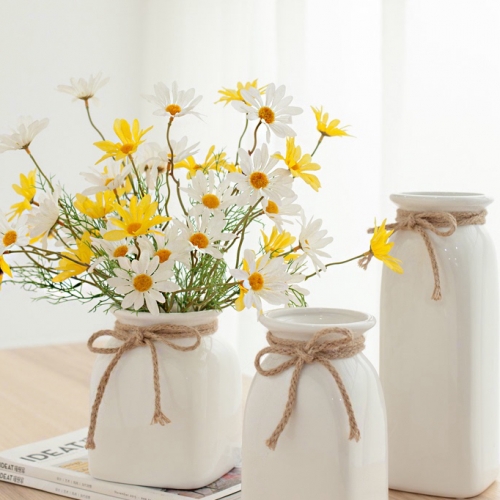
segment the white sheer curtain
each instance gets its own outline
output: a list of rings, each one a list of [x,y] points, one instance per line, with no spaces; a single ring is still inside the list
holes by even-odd
[[[249,3],[241,0],[146,0],[68,1],[2,0],[0,22],[1,47],[0,61],[4,76],[0,81],[0,130],[4,131],[21,114],[52,118],[50,126],[34,143],[33,153],[74,192],[80,184],[79,173],[98,159],[92,143],[97,137],[86,121],[83,106],[52,90],[71,76],[86,76],[101,70],[112,79],[100,94],[102,105],[92,110],[95,120],[109,136],[114,117],[139,118],[143,124],[155,124],[150,139],[163,140],[164,120],[151,114],[153,109],[139,95],[152,92],[153,83],[178,81],[181,87],[194,87],[204,97],[199,110],[206,115],[203,122],[188,118],[179,123],[178,136],[188,135],[193,142],[201,141],[201,155],[212,144],[233,154],[243,124],[241,115],[228,106],[213,105],[220,87],[234,87],[236,82],[257,79],[262,83],[285,84],[305,113],[294,120],[300,143],[309,152],[316,142],[315,120],[309,105],[322,106],[349,127],[354,138],[326,139],[315,157],[323,167],[319,174],[323,186],[318,195],[307,185],[299,186],[299,198],[307,213],[322,218],[335,240],[330,249],[336,261],[367,249],[366,229],[374,220],[395,214],[387,194],[403,190],[474,190],[497,194],[499,146],[500,5],[496,1],[399,0],[343,2],[339,0],[257,0]],[[88,315],[83,306],[68,304],[55,308],[41,301],[32,305],[28,294],[6,285],[0,294],[0,346],[83,340],[94,330],[113,322],[101,314]],[[366,273],[353,264],[331,269],[323,278],[310,282],[310,305],[359,309],[377,315],[380,263],[374,261]],[[254,312],[226,315],[225,330],[240,350],[245,369],[250,372],[253,355],[264,342],[263,330],[256,325]],[[15,200],[9,186],[31,167],[23,152],[0,155],[2,208],[9,207]],[[378,340],[376,330],[369,338],[367,354],[376,364]],[[491,206],[490,227],[498,240],[497,207]],[[271,149],[283,147],[274,140]]]

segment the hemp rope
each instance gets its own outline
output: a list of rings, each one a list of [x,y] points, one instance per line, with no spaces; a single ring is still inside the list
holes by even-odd
[[[328,327],[319,331],[308,341],[297,341],[275,337],[270,331],[266,334],[269,346],[261,350],[257,355],[255,361],[255,366],[259,374],[266,376],[273,376],[281,373],[290,368],[294,367],[289,389],[287,402],[281,419],[266,444],[271,450],[275,449],[280,436],[287,424],[292,414],[297,398],[298,382],[303,368],[305,364],[319,363],[325,367],[332,375],[342,396],[345,408],[348,416],[350,428],[349,440],[359,441],[360,435],[351,401],[341,377],[335,367],[331,364],[329,360],[350,358],[364,350],[364,336],[354,338],[352,331],[346,328]],[[271,369],[264,369],[261,365],[261,358],[269,353],[290,356],[290,359]],[[322,341],[321,338],[332,333],[342,334],[342,339]]]
[[[431,298],[436,301],[441,300],[442,296],[439,268],[435,251],[429,235],[426,231],[427,230],[441,237],[447,237],[452,235],[459,226],[476,225],[484,225],[486,221],[487,210],[483,210],[479,212],[427,212],[409,211],[398,209],[397,212],[396,223],[386,225],[386,229],[395,231],[402,230],[411,230],[420,234],[424,241],[430,258],[434,279],[434,289]],[[366,268],[372,256],[371,251],[369,255],[362,258],[359,262],[360,267]],[[439,228],[447,228],[447,231],[440,231]],[[367,232],[373,233],[373,228]]]
[[[115,354],[101,378],[91,412],[91,418],[86,445],[86,449],[95,449],[95,443],[94,438],[98,413],[111,373],[123,355],[127,352],[141,346],[149,346],[152,357],[154,390],[155,394],[155,409],[151,425],[158,423],[162,426],[171,422],[161,410],[161,394],[157,351],[154,342],[160,342],[175,350],[185,352],[194,350],[198,348],[203,336],[213,334],[217,329],[217,320],[212,322],[192,327],[182,325],[158,324],[147,327],[140,327],[121,323],[117,321],[113,330],[102,330],[95,333],[88,340],[88,347],[91,352],[102,354]],[[111,348],[104,348],[94,347],[93,342],[103,336],[110,336],[123,342],[122,346]],[[192,345],[182,346],[170,341],[185,338],[193,338],[197,339]]]

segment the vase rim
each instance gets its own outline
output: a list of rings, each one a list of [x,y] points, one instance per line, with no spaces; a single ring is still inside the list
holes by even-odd
[[[309,335],[315,333],[323,328],[332,327],[347,328],[357,335],[361,335],[376,324],[375,318],[370,314],[355,310],[334,308],[306,307],[298,307],[300,308],[276,309],[265,312],[258,320],[272,332],[286,332],[293,335]]]
[[[220,311],[212,310],[195,311],[180,313],[162,313],[155,315],[148,312],[137,312],[122,310],[117,310],[113,312],[117,320],[136,326],[150,326],[156,324],[170,324],[188,326],[195,326],[215,320],[220,314]]]
[[[390,199],[399,207],[408,210],[441,210],[446,211],[475,210],[480,210],[493,203],[493,198],[481,193],[469,192],[459,192],[431,191],[427,192],[423,191],[418,191],[414,192],[404,192],[391,194]]]

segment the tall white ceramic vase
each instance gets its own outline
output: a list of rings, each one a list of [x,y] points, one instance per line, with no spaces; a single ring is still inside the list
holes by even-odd
[[[305,365],[299,380],[297,399],[291,418],[280,437],[275,450],[270,450],[265,443],[282,417],[288,394],[293,368],[274,376],[268,377],[257,374],[253,381],[246,404],[243,437],[243,500],[384,500],[388,500],[386,420],[381,387],[374,368],[363,354],[359,353],[352,358],[331,360],[343,381],[351,400],[361,435],[360,441],[349,441],[349,424],[345,406],[338,388],[329,371],[323,365],[315,363]],[[310,340],[315,333],[326,327],[335,326],[348,328],[357,336],[361,336],[376,323],[373,317],[360,312],[336,309],[300,308],[269,311],[259,319],[277,338],[305,341]],[[270,369],[290,358],[279,354],[269,354],[262,362],[263,368]]]
[[[400,276],[384,268],[382,283],[381,310],[381,351],[380,374],[387,405],[389,441],[389,480],[391,488],[424,494],[460,498],[478,495],[497,478],[499,462],[499,346],[498,311],[499,305],[496,255],[494,246],[483,224],[458,227],[452,236],[444,237],[429,233],[438,263],[442,290],[442,300],[431,300],[434,282],[429,256],[421,235],[408,229],[395,232],[393,255],[402,260],[404,273]],[[479,194],[459,193],[407,193],[390,196],[400,209],[421,212],[479,212],[491,203],[491,199]]]
[[[215,335],[209,335],[202,338],[201,344],[195,351],[179,352],[159,342],[155,342],[158,355],[162,410],[172,422],[166,425],[151,425],[155,398],[150,347],[141,346],[127,352],[122,357],[111,374],[98,414],[95,438],[96,449],[89,450],[90,474],[97,478],[117,482],[184,489],[193,489],[207,485],[239,464],[241,441],[241,375],[237,355],[231,346]],[[164,323],[194,327],[215,320],[218,314],[214,311],[175,313],[154,316],[148,313],[137,314],[121,311],[114,313],[121,323],[142,326]],[[91,380],[91,404],[94,400],[98,384],[113,355],[98,354],[94,367]],[[181,345],[192,345],[193,338],[174,340]],[[120,345],[121,341],[110,339],[107,347]]]

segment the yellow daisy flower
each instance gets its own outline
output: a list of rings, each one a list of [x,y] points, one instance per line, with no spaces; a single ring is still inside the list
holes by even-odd
[[[317,130],[324,136],[349,136],[349,135],[344,128],[339,128],[340,120],[335,119],[328,123],[329,115],[328,113],[323,113],[323,108],[315,108],[311,106],[316,118],[317,122]]]
[[[380,260],[392,270],[397,273],[402,274],[403,270],[401,266],[401,260],[400,260],[388,254],[394,245],[394,242],[388,242],[389,237],[393,234],[394,230],[387,231],[385,228],[386,220],[386,218],[378,228],[375,222],[374,233],[370,243],[370,249],[369,253],[376,258]]]
[[[31,202],[32,202],[36,194],[36,168],[26,175],[20,173],[20,185],[12,185],[12,187],[16,193],[23,197],[23,200],[9,207],[14,210],[8,214],[12,217],[8,221],[12,221],[16,216],[20,216],[23,212],[32,208]]]
[[[101,219],[114,210],[114,206],[116,202],[116,198],[114,192],[110,191],[96,192],[96,200],[94,201],[82,194],[76,194],[76,200],[74,203],[75,208],[84,214],[94,219]]]
[[[274,258],[286,253],[288,248],[292,246],[296,239],[291,233],[284,231],[280,233],[274,226],[271,233],[268,237],[262,230],[261,232],[263,239],[263,251],[270,254]],[[289,254],[284,257],[285,261],[293,260],[298,256],[295,254]]]
[[[152,126],[144,130],[140,130],[139,121],[134,118],[132,129],[132,131],[129,124],[125,119],[116,119],[114,123],[114,130],[121,142],[117,143],[114,143],[110,141],[99,141],[93,144],[106,153],[97,163],[113,156],[115,160],[120,160],[136,152],[139,145],[146,141],[140,139],[154,127]]]
[[[219,100],[214,103],[224,102],[225,106],[232,101],[239,101],[246,102],[241,94],[241,90],[248,90],[253,87],[259,90],[260,94],[264,94],[266,86],[258,88],[257,79],[252,82],[248,82],[244,84],[238,81],[236,90],[224,88],[218,91],[222,96]]]
[[[310,154],[302,155],[300,146],[295,146],[295,137],[288,137],[286,145],[286,158],[279,154],[272,155],[274,157],[283,160],[288,167],[293,177],[299,177],[302,179],[316,191],[321,187],[320,181],[315,175],[307,173],[309,171],[318,171],[321,167],[317,164],[312,162],[312,158]]]
[[[219,171],[221,168],[226,166],[226,153],[222,152],[217,154],[214,153],[215,145],[212,145],[209,150],[203,163],[197,163],[194,157],[190,156],[184,160],[174,165],[174,169],[183,168],[188,170],[186,178],[191,179],[195,177],[197,172],[200,171],[206,173],[210,170],[214,170]]]
[[[77,240],[77,249],[70,249],[66,252],[62,252],[63,258],[59,261],[59,265],[55,269],[63,271],[52,279],[53,282],[61,282],[67,279],[78,275],[86,271],[89,267],[91,259],[94,255],[90,245],[90,236],[89,232],[85,232],[80,240]]]
[[[0,254],[0,288],[3,280],[4,274],[6,274],[10,277],[12,277],[12,272],[9,266],[2,256]]]
[[[115,203],[114,208],[123,219],[109,218],[112,224],[121,229],[108,231],[104,235],[104,239],[111,241],[116,241],[128,237],[135,237],[146,234],[150,234],[155,232],[151,228],[171,220],[171,217],[167,217],[156,215],[158,204],[157,202],[151,202],[151,195],[148,194],[138,202],[137,196],[133,196],[130,201],[130,205],[128,209]]]

